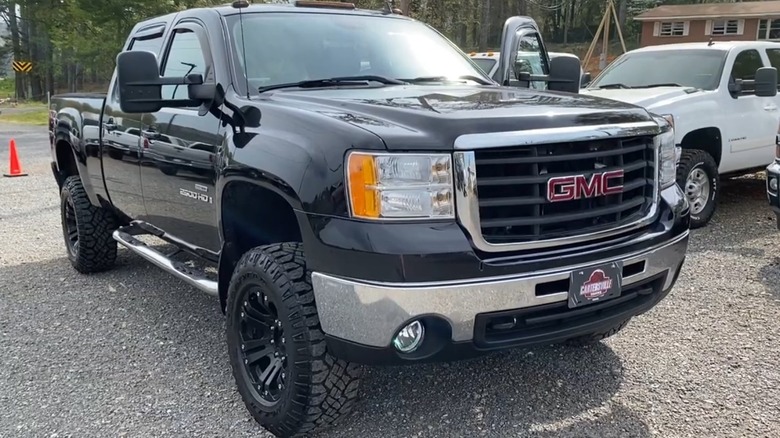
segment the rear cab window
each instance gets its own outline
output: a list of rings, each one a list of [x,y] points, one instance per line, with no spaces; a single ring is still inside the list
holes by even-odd
[[[159,57],[163,42],[164,26],[157,25],[139,30],[132,39],[126,51],[148,51],[153,53]],[[119,102],[118,95],[118,84],[116,80],[111,90],[110,100],[117,103]]]
[[[747,80],[749,81],[755,79],[756,70],[764,66],[763,61],[757,49],[746,49],[737,54],[732,69],[730,80],[740,79],[744,81]],[[747,93],[749,94],[754,92],[754,87],[748,83],[743,83],[742,88],[743,93]]]
[[[771,66],[779,70],[780,72],[780,48],[776,49],[764,49]],[[780,74],[778,77],[778,89],[780,89]]]

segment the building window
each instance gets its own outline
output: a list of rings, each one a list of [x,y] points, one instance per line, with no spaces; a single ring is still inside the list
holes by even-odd
[[[759,25],[757,39],[760,40],[780,40],[780,19],[759,19]]]
[[[743,32],[743,20],[732,19],[734,20],[715,20],[711,21],[710,34],[713,35],[741,35]]]
[[[687,35],[687,22],[680,21],[678,22],[660,22],[659,30],[658,35],[663,36],[683,36]]]

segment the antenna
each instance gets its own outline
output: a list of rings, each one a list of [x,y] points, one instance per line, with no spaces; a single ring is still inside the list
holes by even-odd
[[[242,10],[250,5],[249,4],[248,0],[236,0],[232,3],[232,7],[238,9],[239,13],[239,19],[241,30],[241,36],[242,54],[244,61],[245,77],[247,98],[251,97],[250,96],[250,91],[248,77],[248,66],[246,53],[245,46],[245,38],[244,31]]]
[[[382,3],[384,3],[384,7],[383,12],[386,14],[402,14],[401,10],[400,9],[395,7],[395,1],[393,0],[386,0]]]

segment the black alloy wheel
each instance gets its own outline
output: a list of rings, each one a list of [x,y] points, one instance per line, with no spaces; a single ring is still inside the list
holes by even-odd
[[[86,274],[106,271],[114,266],[117,255],[117,242],[113,239],[112,234],[117,228],[117,219],[113,212],[101,206],[96,206],[91,203],[78,175],[66,177],[62,186],[60,196],[61,224],[69,261],[78,272]]]
[[[363,368],[356,364],[346,362],[329,354],[316,307],[310,272],[307,268],[302,244],[298,241],[254,247],[242,255],[235,267],[227,291],[225,311],[227,315],[226,330],[229,358],[238,391],[249,412],[258,423],[277,437],[294,437],[322,431],[336,424],[349,413],[358,397],[358,390]]]
[[[241,361],[244,365],[244,373],[259,401],[266,406],[270,407],[276,405],[282,397],[288,381],[288,371],[287,342],[281,320],[279,319],[278,306],[269,295],[264,294],[258,286],[252,286],[245,290],[240,312],[237,316],[236,326],[239,332]]]
[[[75,256],[77,253],[79,240],[78,237],[78,231],[77,220],[74,203],[71,197],[67,197],[63,203],[62,213],[63,231],[67,249],[71,256]]]

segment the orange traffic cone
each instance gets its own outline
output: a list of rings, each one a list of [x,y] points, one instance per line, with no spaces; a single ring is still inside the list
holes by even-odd
[[[27,176],[27,173],[23,173],[17,151],[16,147],[16,143],[14,139],[10,139],[10,173],[4,173],[4,177],[12,177]]]

